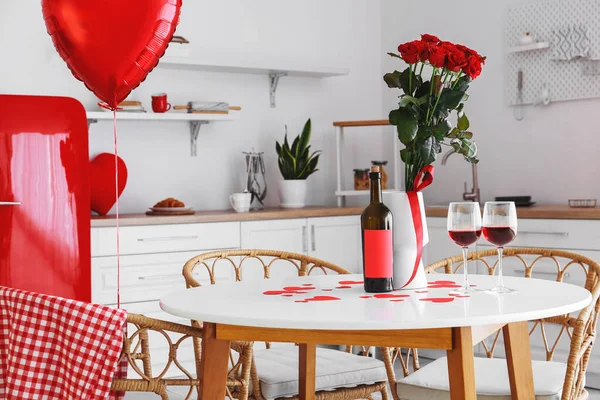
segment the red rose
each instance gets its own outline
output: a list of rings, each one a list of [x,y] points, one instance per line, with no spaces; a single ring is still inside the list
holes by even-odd
[[[421,51],[422,46],[420,41],[412,41],[414,42],[409,42],[402,44],[398,47],[398,51],[399,51],[402,58],[406,63],[411,64],[417,63],[420,59]]]
[[[446,48],[439,46],[431,46],[429,50],[429,61],[431,65],[437,68],[443,68],[445,65],[448,52]]]
[[[430,44],[426,42],[422,41],[414,41],[416,42],[412,42],[419,48],[419,61],[424,62],[428,60],[429,56],[429,52]]]
[[[471,56],[468,61],[468,64],[463,67],[462,71],[469,76],[473,80],[477,78],[480,74],[482,70],[482,64],[484,61],[483,57],[479,56]]]
[[[422,34],[421,37],[422,41],[428,43],[438,44],[440,41],[440,40],[437,36],[426,34]]]
[[[469,48],[463,45],[458,44],[457,43],[456,48],[464,52],[468,59],[472,57],[476,57],[481,63],[481,64],[485,64],[485,60],[486,58],[482,56],[476,51]]]
[[[464,52],[454,47],[454,49],[448,51],[447,60],[445,65],[447,69],[453,72],[457,72],[459,71],[468,64],[468,59]]]

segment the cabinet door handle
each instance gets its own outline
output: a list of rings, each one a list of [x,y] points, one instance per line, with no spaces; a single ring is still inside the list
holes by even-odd
[[[315,226],[313,225],[311,225],[311,245],[312,251],[316,251],[316,247],[315,230]]]
[[[567,232],[553,232],[535,231],[518,231],[518,234],[528,234],[543,235],[547,235],[556,236],[567,237],[571,235]]]
[[[0,206],[12,206],[21,205],[21,202],[8,202],[0,201]]]
[[[175,236],[165,237],[143,238],[138,238],[137,240],[141,242],[152,242],[167,241],[188,240],[194,240],[200,238],[196,235],[191,235],[189,236]]]
[[[303,226],[302,229],[302,234],[303,248],[303,252],[307,254],[308,248],[307,234],[307,230],[306,226]]]
[[[169,274],[165,275],[160,275],[144,276],[140,276],[139,275],[138,280],[157,280],[161,279],[180,278],[184,278],[182,274],[173,274],[167,275]],[[196,277],[200,277],[200,275],[194,274],[191,276]]]
[[[558,275],[559,274],[552,272],[536,271],[532,274],[550,276],[556,278]],[[524,274],[527,272],[526,271],[521,269],[517,269],[513,272],[520,274]],[[570,277],[570,273],[568,272],[566,272],[563,276],[564,278],[568,278]]]

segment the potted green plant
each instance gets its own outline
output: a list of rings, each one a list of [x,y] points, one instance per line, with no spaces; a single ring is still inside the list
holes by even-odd
[[[308,119],[304,126],[302,133],[294,139],[290,147],[287,137],[287,125],[283,145],[276,141],[276,150],[278,157],[278,165],[283,179],[278,182],[278,191],[282,208],[301,208],[305,206],[307,190],[307,178],[318,170],[317,165],[321,151],[315,151],[311,153],[309,144],[312,130],[311,119]]]

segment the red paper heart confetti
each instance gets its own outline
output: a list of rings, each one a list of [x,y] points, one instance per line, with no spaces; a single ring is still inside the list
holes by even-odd
[[[372,298],[372,296],[364,295],[362,296],[358,296],[362,299],[368,299]]]
[[[306,283],[301,285],[304,286],[313,287],[314,285],[310,283]]]
[[[336,297],[330,296],[313,296],[315,297],[304,299],[308,302],[313,302],[328,301],[332,301],[341,300],[341,299]]]
[[[446,303],[453,302],[455,298],[453,297],[448,297],[444,298],[424,298],[419,300],[422,301],[426,301],[434,303]]]
[[[287,293],[282,295],[284,297],[292,297],[293,295],[294,294],[290,294]]]
[[[404,294],[400,294],[387,293],[383,294],[375,294],[374,297],[380,299],[395,299],[406,298],[410,297],[410,295]]]
[[[404,302],[404,300],[402,299],[398,299],[394,300],[390,300],[390,302]]]
[[[471,297],[469,295],[453,294],[452,293],[448,295],[456,298],[467,298]]]
[[[419,294],[424,293],[428,293],[428,290],[422,290],[418,291],[415,291],[415,293],[421,293]]]
[[[294,302],[299,303],[308,303],[308,301],[306,300],[297,300]]]
[[[326,292],[330,292],[334,290],[330,288],[325,288],[327,289],[322,289],[322,291]]]
[[[336,289],[350,289],[353,287],[351,286],[344,285],[336,287]]]
[[[290,286],[288,287],[284,287],[283,290],[286,291],[299,291],[314,290],[317,288],[313,287],[306,287]]]
[[[339,284],[342,285],[361,285],[365,283],[362,281],[358,281],[346,280],[344,281],[340,281]]]
[[[439,280],[435,281],[429,282],[430,285],[434,284],[434,285],[451,284],[456,284],[456,282],[455,281],[447,280]]]

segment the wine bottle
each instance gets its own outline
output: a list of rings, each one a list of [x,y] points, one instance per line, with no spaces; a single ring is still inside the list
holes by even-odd
[[[382,202],[381,174],[379,166],[373,166],[369,175],[370,179],[370,203],[362,213],[361,220],[363,255],[364,289],[369,293],[376,293],[389,292],[393,290],[392,280],[393,272],[393,246],[392,213]]]

